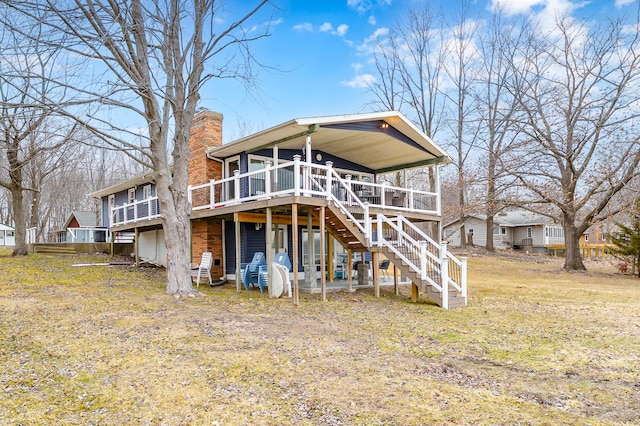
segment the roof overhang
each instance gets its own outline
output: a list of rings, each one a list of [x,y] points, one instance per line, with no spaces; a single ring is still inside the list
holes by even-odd
[[[289,149],[300,150],[305,144],[305,137],[311,136],[313,150],[321,151],[354,163],[359,164],[378,173],[383,173],[437,164],[446,164],[452,162],[447,153],[400,113],[395,111],[372,113],[317,117],[294,119],[230,143],[207,149],[207,155],[211,158],[222,159],[245,152],[249,153],[276,146],[280,149]]]

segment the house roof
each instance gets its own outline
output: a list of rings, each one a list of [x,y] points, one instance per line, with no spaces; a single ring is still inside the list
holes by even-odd
[[[13,227],[0,223],[0,231],[13,231],[14,229]]]
[[[510,211],[502,212],[494,216],[494,225],[498,226],[507,227],[532,226],[538,226],[552,223],[552,220],[548,217],[523,210],[517,210],[515,211]],[[487,217],[485,214],[471,214],[467,217],[472,217],[482,221],[486,221]],[[445,228],[456,223],[459,222],[459,218],[444,225]]]
[[[89,211],[73,211],[65,223],[63,229],[67,229],[72,221],[74,217],[77,221],[80,227],[85,228],[95,227],[97,224],[97,217],[95,212]]]
[[[311,137],[313,150],[321,151],[366,167],[377,173],[381,173],[439,163],[450,163],[451,159],[446,152],[427,136],[402,114],[396,111],[374,113],[328,116],[295,119],[224,145],[208,148],[207,155],[211,158],[223,159],[244,152],[253,152],[278,145],[279,148],[300,150],[304,146],[306,135]]]
[[[104,196],[109,195],[138,186],[139,185],[146,184],[153,181],[152,180],[153,173],[146,173],[135,177],[124,180],[118,183],[91,193],[89,195],[90,197],[95,198],[99,198]]]

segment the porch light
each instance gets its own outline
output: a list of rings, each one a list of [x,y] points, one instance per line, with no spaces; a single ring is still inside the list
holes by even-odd
[[[389,124],[384,121],[383,121],[381,125],[380,126],[381,129],[384,130],[388,128],[389,126]]]

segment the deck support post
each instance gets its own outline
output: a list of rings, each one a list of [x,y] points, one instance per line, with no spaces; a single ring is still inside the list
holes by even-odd
[[[372,268],[373,282],[375,297],[380,297],[379,273],[379,269],[378,268],[379,264],[378,261],[379,257],[379,253],[375,250],[372,254]]]
[[[326,301],[326,279],[325,268],[326,264],[325,247],[325,207],[321,205],[320,210],[319,230],[320,236],[320,273],[321,291],[321,295],[322,301]]]
[[[399,286],[397,272],[397,268],[395,264],[393,265],[394,283],[394,290],[396,295],[399,295]]]
[[[134,227],[134,239],[135,245],[134,243],[135,261],[135,265],[137,269],[140,265],[139,252],[139,231],[138,227]]]
[[[353,292],[352,283],[353,274],[352,267],[353,258],[352,251],[351,249],[347,249],[347,271],[346,271],[348,278],[348,292]]]
[[[419,289],[417,284],[413,282],[411,284],[411,299],[413,302],[417,302],[418,301],[419,293]]]
[[[292,258],[293,266],[293,301],[295,306],[299,306],[299,261],[298,226],[298,204],[294,203],[292,205],[292,240],[293,248],[292,246],[293,254]]]
[[[307,268],[308,268],[305,272],[305,279],[308,283],[310,288],[316,288],[317,284],[315,264],[314,241],[313,223],[313,219],[312,215],[311,208],[307,212],[307,251],[308,255],[307,260]],[[308,276],[306,276],[308,272]]]
[[[272,276],[272,268],[271,266],[274,258],[273,249],[272,220],[272,212],[271,207],[266,207],[266,222],[265,226],[266,256],[267,267],[268,285],[268,289],[269,295],[272,295],[272,287],[271,285],[273,277]]]
[[[241,290],[241,237],[241,233],[239,217],[239,213],[235,211],[234,215],[235,231],[235,237],[236,267],[236,271],[235,276],[237,292],[239,293]]]

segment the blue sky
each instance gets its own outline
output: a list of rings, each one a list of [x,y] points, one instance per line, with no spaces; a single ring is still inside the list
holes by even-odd
[[[322,115],[344,114],[370,111],[370,96],[361,83],[371,76],[371,45],[377,37],[383,37],[388,29],[405,17],[408,8],[427,4],[426,0],[333,0],[315,1],[293,0],[274,0],[279,9],[272,17],[271,36],[254,44],[252,50],[262,62],[281,71],[259,69],[259,92],[247,93],[242,85],[231,80],[218,80],[210,83],[203,89],[201,106],[224,114],[224,142],[236,139],[248,132],[252,133],[294,118]],[[594,0],[590,1],[552,0],[501,0],[510,13],[541,17],[564,11],[578,18],[594,19],[600,15],[635,10],[635,0]],[[473,4],[479,14],[488,16],[495,5],[493,0],[478,0]],[[446,12],[457,8],[458,0],[440,1],[429,1],[433,10],[442,7]],[[229,5],[243,11],[248,2],[235,0]]]

